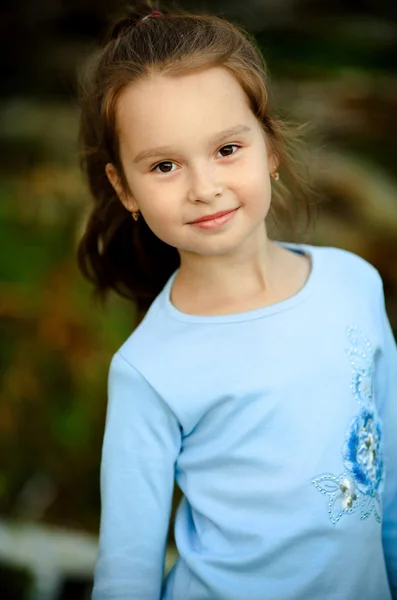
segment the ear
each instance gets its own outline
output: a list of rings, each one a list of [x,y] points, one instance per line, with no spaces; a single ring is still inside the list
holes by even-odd
[[[278,158],[276,156],[273,151],[269,148],[267,153],[268,155],[268,168],[270,175],[278,170],[279,162]]]
[[[105,167],[105,171],[108,179],[118,196],[120,200],[127,210],[131,212],[134,211],[139,210],[139,208],[131,194],[127,193],[122,186],[120,177],[115,167],[112,163],[107,163]]]

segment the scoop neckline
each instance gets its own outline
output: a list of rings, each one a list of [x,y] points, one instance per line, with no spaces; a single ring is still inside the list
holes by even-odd
[[[192,323],[212,323],[221,323],[240,322],[258,319],[288,310],[300,304],[311,294],[315,287],[315,281],[317,274],[320,255],[314,252],[314,247],[308,244],[287,242],[283,242],[272,240],[275,243],[287,249],[308,255],[311,260],[311,270],[305,284],[297,293],[290,297],[276,303],[248,311],[219,315],[192,315],[181,311],[172,304],[170,297],[173,283],[178,273],[179,269],[176,270],[167,281],[160,296],[161,303],[163,308],[168,315],[177,320]]]

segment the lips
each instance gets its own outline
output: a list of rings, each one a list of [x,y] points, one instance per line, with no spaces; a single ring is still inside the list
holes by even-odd
[[[235,211],[237,209],[231,209],[229,210],[221,211],[213,214],[204,216],[197,219],[189,223],[197,223],[214,220],[230,213]]]

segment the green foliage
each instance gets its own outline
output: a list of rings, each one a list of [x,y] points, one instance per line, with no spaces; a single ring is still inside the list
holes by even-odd
[[[111,356],[135,326],[135,309],[124,301],[111,297],[107,310],[101,311],[91,300],[89,284],[82,279],[76,264],[76,244],[82,229],[82,219],[88,199],[77,166],[64,161],[54,162],[44,153],[46,160],[3,178],[0,188],[1,223],[0,250],[1,293],[0,310],[2,337],[0,348],[0,428],[1,450],[7,458],[6,466],[0,474],[0,510],[4,515],[43,518],[49,521],[97,530],[98,520],[99,489],[98,472],[106,405],[107,375]],[[44,474],[52,493],[44,493],[40,479]]]

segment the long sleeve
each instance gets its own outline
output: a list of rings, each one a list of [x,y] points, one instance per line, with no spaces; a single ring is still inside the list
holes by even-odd
[[[383,525],[382,532],[384,552],[389,581],[393,600],[397,600],[397,347],[385,308],[384,297],[382,285],[380,297],[380,311],[383,340],[382,352],[379,360],[376,392],[378,396],[383,425],[384,451],[384,462],[386,475],[383,508]]]
[[[150,385],[118,351],[113,358],[110,367],[108,381],[108,404],[101,465],[101,518],[98,555],[94,576],[93,600],[160,600],[166,544],[171,508],[174,478],[174,465],[180,450],[181,438],[179,424],[173,412]]]

